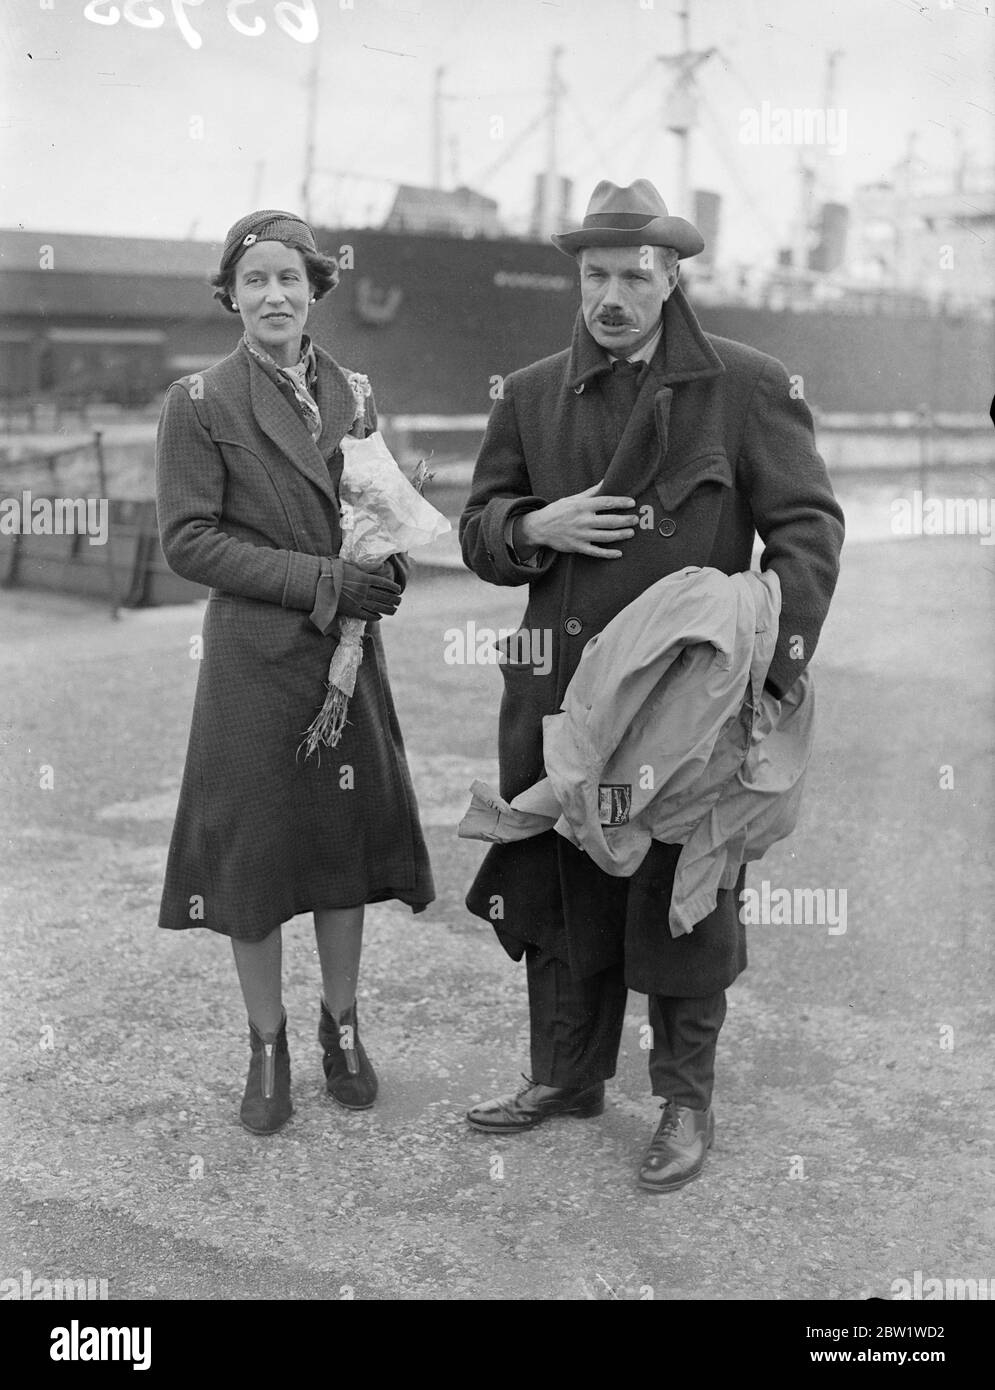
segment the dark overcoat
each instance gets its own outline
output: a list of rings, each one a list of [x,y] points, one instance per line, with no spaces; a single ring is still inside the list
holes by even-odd
[[[815,444],[811,414],[780,362],[743,344],[705,334],[679,286],[664,304],[664,332],[627,420],[608,406],[609,359],[578,316],[571,348],[510,374],[493,409],[459,529],[465,563],[482,579],[499,585],[530,585],[522,629],[549,633],[553,660],[547,676],[516,660],[501,666],[504,688],[499,721],[500,791],[509,800],[543,775],[542,718],[556,712],[585,646],[618,612],[657,580],[688,565],[712,566],[729,575],[750,569],[755,531],[765,542],[761,565],[779,574],[783,605],[769,685],[782,695],[811,660],[837,579],[844,520]],[[746,963],[745,932],[738,915],[740,888],[720,893],[716,910],[688,936],[672,939],[666,922],[679,846],[655,843],[636,875],[622,880],[603,873],[584,853],[550,831],[534,839],[490,848],[466,900],[471,911],[491,922],[508,953],[518,959],[529,944],[563,958],[580,977],[594,974],[623,959],[630,988],[672,996],[703,996],[729,985]],[[509,519],[603,480],[603,494],[634,498],[641,518],[634,537],[619,544],[624,558],[608,560],[548,550],[534,567],[517,563],[504,538]],[[538,651],[512,639],[512,656]]]
[[[170,385],[156,439],[156,502],[162,549],[172,570],[210,587],[188,750],[166,869],[159,926],[174,929],[202,926],[239,939],[258,940],[297,913],[398,898],[419,912],[434,898],[432,878],[387,675],[378,623],[368,624],[359,676],[341,743],[306,760],[297,747],[324,698],[329,660],[339,640],[337,618],[324,634],[312,620],[323,556],[337,556],[342,541],[337,486],[343,463],[340,443],[356,413],[347,375],[327,353],[315,347],[321,434],[315,443],[282,377],[249,353],[243,342],[230,356],[204,372]],[[375,408],[368,398],[366,429],[376,428]],[[403,622],[403,606],[390,621]],[[405,564],[394,567],[403,582]]]

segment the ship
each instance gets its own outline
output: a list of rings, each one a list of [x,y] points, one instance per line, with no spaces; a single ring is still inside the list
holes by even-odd
[[[732,266],[719,254],[724,233],[721,195],[693,186],[691,148],[700,97],[696,77],[712,52],[692,49],[686,28],[680,53],[655,57],[671,84],[666,121],[680,152],[678,178],[667,203],[702,229],[706,253],[682,264],[681,283],[706,332],[750,344],[782,361],[815,415],[821,451],[832,475],[914,472],[925,489],[930,468],[961,468],[986,477],[992,465],[989,415],[995,323],[995,264],[984,254],[995,232],[995,170],[974,165],[963,152],[940,184],[923,182],[911,137],[903,161],[845,204],[833,195],[818,148],[799,146],[797,215],[768,266]],[[166,385],[229,354],[241,337],[241,321],[219,307],[209,284],[223,249],[218,242],[90,235],[20,227],[0,230],[0,460],[10,483],[20,477],[41,493],[73,491],[109,498],[114,541],[97,554],[71,537],[0,537],[0,587],[24,584],[108,597],[112,608],[189,600],[204,592],[169,572],[160,553],[151,498],[155,422]],[[316,66],[310,83],[312,127],[299,203],[322,249],[338,258],[341,283],[311,311],[309,331],[341,364],[370,374],[383,430],[403,466],[427,455],[436,471],[431,500],[454,518],[460,514],[486,418],[507,373],[568,346],[580,304],[576,265],[553,246],[549,235],[575,223],[570,182],[557,167],[561,50],[552,51],[545,113],[547,160],[534,178],[531,223],[513,230],[487,192],[442,179],[440,73],[435,90],[433,177],[427,187],[399,182],[375,226],[314,208]],[[828,55],[825,109],[830,109],[838,54]]]
[[[768,268],[729,266],[722,262],[722,197],[692,184],[692,142],[704,107],[700,76],[715,52],[691,47],[687,3],[680,51],[651,58],[644,78],[668,83],[664,123],[678,147],[678,176],[670,206],[702,228],[707,251],[682,265],[681,283],[706,331],[750,344],[782,361],[817,417],[898,423],[929,417],[985,418],[991,401],[995,265],[985,253],[995,231],[995,169],[974,167],[962,150],[943,185],[925,185],[918,173],[913,136],[901,164],[846,204],[833,197],[825,141],[797,146],[798,212]],[[435,434],[480,429],[504,375],[569,344],[579,303],[576,267],[550,242],[550,234],[571,224],[571,185],[556,164],[564,93],[560,49],[552,50],[543,119],[547,165],[535,176],[532,219],[524,234],[510,235],[496,202],[476,188],[442,186],[443,93],[439,71],[433,101],[433,182],[427,187],[399,184],[385,218],[376,226],[323,225],[311,207],[315,186],[317,54],[309,83],[310,130],[300,203],[323,249],[338,257],[342,273],[338,289],[314,307],[309,330],[339,361],[370,373],[384,416],[431,422]],[[45,228],[0,230],[0,409],[13,425],[101,405],[154,409],[168,381],[216,361],[236,345],[242,325],[218,306],[205,283],[221,257],[218,243],[68,234]],[[827,55],[823,112],[832,112],[840,53]]]

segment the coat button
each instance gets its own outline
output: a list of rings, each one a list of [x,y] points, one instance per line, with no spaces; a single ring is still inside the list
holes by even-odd
[[[572,636],[577,635],[583,630],[583,623],[577,617],[569,617],[564,623],[564,628],[567,634]]]
[[[663,518],[660,523],[658,529],[660,535],[664,537],[670,537],[675,533],[677,528],[676,523],[672,518]]]

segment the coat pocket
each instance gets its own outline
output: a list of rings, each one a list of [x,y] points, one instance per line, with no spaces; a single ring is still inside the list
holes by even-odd
[[[230,655],[235,653],[259,666],[289,667],[313,659],[316,653],[327,662],[338,643],[338,632],[324,636],[309,622],[309,615],[300,610],[284,608],[277,604],[212,590],[208,603],[205,618],[210,617],[216,646]]]
[[[654,486],[664,508],[668,511],[676,510],[685,502],[693,491],[704,483],[715,483],[729,488],[733,486],[732,469],[724,450],[713,448],[681,463],[674,467],[664,466],[664,470],[654,479]]]
[[[506,681],[524,677],[542,678],[551,676],[554,663],[554,649],[553,634],[550,628],[536,629],[520,628],[515,633],[498,638],[494,644],[498,662]]]
[[[533,637],[533,660],[502,661],[500,665],[503,687],[499,718],[500,794],[510,799],[543,776],[542,719],[558,710],[555,662],[551,652],[545,661],[535,649],[536,641]],[[524,639],[519,632],[521,644],[516,652],[514,638],[497,643],[499,649],[519,655],[524,655]]]

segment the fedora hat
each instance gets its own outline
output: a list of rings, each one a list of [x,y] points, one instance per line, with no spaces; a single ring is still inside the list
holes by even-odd
[[[608,180],[601,181],[593,192],[581,228],[552,236],[552,241],[561,251],[570,256],[587,247],[653,245],[674,248],[681,259],[699,254],[704,248],[704,241],[697,228],[683,218],[671,216],[661,195],[649,180],[638,179],[628,186],[620,186]]]

